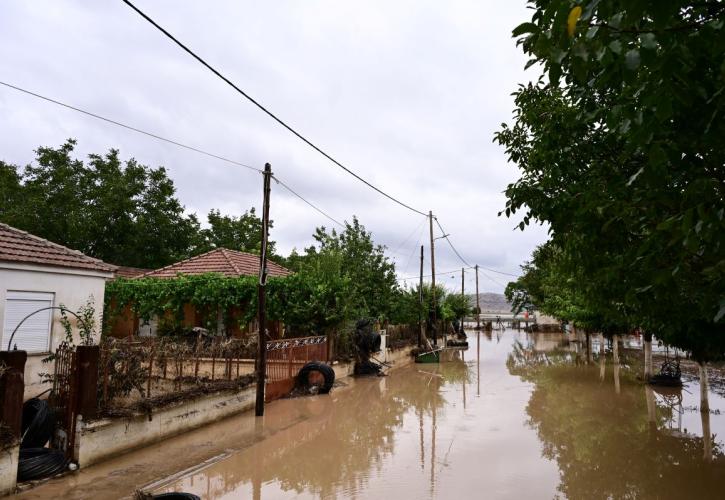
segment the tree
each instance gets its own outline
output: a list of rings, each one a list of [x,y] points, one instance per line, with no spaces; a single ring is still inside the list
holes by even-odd
[[[589,1],[573,8],[569,0],[529,1],[534,11],[531,21],[520,25],[513,31],[525,53],[548,74],[548,81],[522,87],[516,92],[515,126],[503,126],[496,139],[522,171],[521,179],[507,188],[507,216],[523,210],[522,230],[534,219],[549,223],[553,242],[562,250],[564,263],[578,280],[589,308],[604,324],[637,324],[678,346],[688,346],[703,362],[706,351],[710,359],[725,353],[725,269],[724,246],[725,151],[719,145],[725,135],[725,120],[719,119],[725,105],[723,88],[725,41],[723,26],[725,7],[721,2],[649,2]]]
[[[372,317],[378,319],[390,318],[392,311],[393,300],[399,290],[394,265],[385,255],[383,246],[375,244],[369,231],[357,220],[354,216],[352,223],[346,223],[343,231],[339,233],[334,230],[327,232],[324,227],[317,228],[313,236],[318,243],[318,247],[307,248],[305,259],[313,261],[328,253],[339,254],[341,259],[341,274],[349,280],[349,289],[351,312],[358,317]]]
[[[203,240],[202,250],[210,250],[214,248],[225,248],[259,254],[261,246],[262,224],[261,219],[255,215],[257,210],[253,207],[238,217],[221,214],[219,210],[211,209],[206,217],[210,228],[202,229],[200,235]],[[268,241],[268,254],[274,255],[276,245],[274,241]],[[273,226],[272,221],[270,221],[270,228]]]
[[[72,156],[77,141],[70,139],[59,148],[41,147],[36,151],[36,161],[23,169],[0,161],[0,221],[113,264],[154,269],[218,247],[259,253],[261,238],[261,223],[253,207],[238,217],[221,214],[217,209],[208,213],[209,228],[202,229],[195,214],[186,214],[184,207],[177,198],[174,184],[163,167],[153,168],[140,164],[133,158],[123,162],[118,150],[112,149],[104,155],[90,154],[86,163]],[[275,242],[269,241],[270,254],[274,255]]]

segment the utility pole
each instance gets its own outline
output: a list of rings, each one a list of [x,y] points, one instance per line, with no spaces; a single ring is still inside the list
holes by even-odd
[[[432,274],[431,279],[432,315],[433,344],[437,346],[437,328],[436,324],[437,320],[436,307],[435,260],[434,235],[433,230],[433,216],[432,211],[429,211],[430,238],[431,256],[431,270]]]
[[[424,307],[423,292],[423,282],[424,260],[424,245],[421,245],[420,250],[420,267],[419,290],[419,321],[418,342],[417,344],[419,348],[422,346],[422,331],[424,323],[423,324],[422,315]]]
[[[258,342],[257,379],[256,389],[255,416],[264,416],[264,410],[266,367],[266,330],[265,289],[267,277],[267,252],[269,217],[270,191],[270,186],[272,173],[270,164],[266,162],[263,174],[263,194],[262,227],[260,261],[258,291],[258,321],[259,325]]]
[[[478,264],[475,265],[475,269],[476,277],[475,275],[476,289],[476,309],[477,325],[477,329],[480,330],[480,309],[479,292],[478,269]]]
[[[462,267],[461,274],[461,295],[463,300],[465,300],[465,289],[464,291],[465,285],[465,268]],[[464,316],[462,316],[460,320],[460,331],[463,332],[463,328]]]

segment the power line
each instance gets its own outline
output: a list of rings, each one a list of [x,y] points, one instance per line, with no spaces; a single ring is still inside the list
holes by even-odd
[[[261,173],[262,170],[240,162],[191,146],[158,135],[118,121],[111,119],[102,116],[65,103],[39,94],[23,88],[10,84],[6,82],[0,81],[0,84],[13,89],[46,101],[86,115],[127,129],[153,138],[159,140],[217,159]]]
[[[517,278],[521,276],[520,275],[504,272],[488,268],[480,266],[479,265],[479,269],[482,269],[491,272],[503,275]]]
[[[388,194],[372,184],[348,168],[305,137],[240,88],[176,38],[128,0],[121,0],[142,17],[165,35],[191,56],[253,104],[309,146],[339,167],[375,191],[402,206],[412,211],[421,215],[428,215],[423,212],[416,209]]]
[[[292,194],[297,197],[318,212],[330,220],[334,223],[341,227],[345,227],[345,225],[338,221],[308,200],[303,197],[291,188],[277,177],[273,175],[273,179],[286,189]]]
[[[454,269],[456,270],[446,271],[438,271],[435,273],[436,277],[455,273],[460,272],[460,269]],[[398,278],[399,281],[406,281],[412,279],[419,279],[420,275],[416,276],[412,276],[403,278]],[[470,266],[464,269],[470,270],[468,269],[475,269],[475,267],[474,266]],[[423,275],[424,278],[433,276],[431,275],[433,274],[426,274],[428,275]]]
[[[26,94],[100,120],[170,144],[208,156],[234,165],[243,167],[257,172],[262,173],[262,170],[240,162],[182,143],[178,141],[166,138],[159,135],[94,113],[63,102],[11,84],[0,80],[0,84]],[[302,196],[281,180],[278,176],[274,176],[275,180],[288,191],[318,212],[339,226],[344,227],[344,225],[335,219],[311,202]]]
[[[483,274],[486,278],[500,286],[505,288],[505,285],[504,285],[487,274],[482,271],[481,270],[481,274]],[[480,271],[480,266],[479,269]]]
[[[0,85],[13,89],[20,92],[91,117],[173,145],[216,159],[260,173],[262,170],[241,162],[171,139],[159,135],[98,114],[40,94],[24,88],[0,80]],[[287,190],[315,210],[339,226],[344,228],[344,224],[338,221],[295,191],[275,175],[275,180]],[[491,272],[514,277],[519,277],[516,275],[488,268],[479,267]],[[467,266],[472,267],[460,256],[446,235],[445,238],[456,254]],[[444,235],[446,234],[436,217],[436,222]],[[411,237],[409,236],[400,246]]]
[[[453,245],[449,238],[449,234],[447,234],[438,220],[437,217],[433,217],[436,223],[440,229],[443,235],[443,238],[445,238],[451,248],[458,257],[465,265],[469,267],[473,267],[463,258]]]

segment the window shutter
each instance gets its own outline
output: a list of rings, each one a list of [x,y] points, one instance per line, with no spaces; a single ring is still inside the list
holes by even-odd
[[[5,306],[5,313],[1,349],[7,349],[7,344],[13,331],[26,316],[40,309],[53,306],[54,295],[52,293],[8,291]],[[28,318],[18,330],[13,338],[10,350],[14,349],[16,345],[19,350],[24,350],[30,353],[37,353],[48,352],[50,347],[50,333],[53,310],[45,310],[37,313]]]

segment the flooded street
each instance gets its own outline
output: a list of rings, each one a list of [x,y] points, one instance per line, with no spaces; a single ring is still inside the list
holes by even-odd
[[[699,383],[688,377],[682,390],[654,391],[635,380],[639,370],[633,351],[621,352],[621,366],[614,366],[609,352],[605,364],[595,354],[592,365],[581,364],[581,347],[560,334],[527,334],[510,330],[487,335],[469,332],[470,349],[451,353],[451,360],[438,364],[412,364],[393,371],[384,378],[347,379],[331,395],[278,401],[268,405],[263,422],[245,414],[83,471],[76,475],[52,481],[20,495],[25,498],[111,498],[131,495],[137,486],[158,492],[187,491],[208,499],[265,498],[608,498],[722,498],[725,487],[725,460],[723,452],[725,429],[725,400],[714,391],[709,394],[710,413],[701,414]],[[703,426],[716,436],[713,441],[703,439]]]

